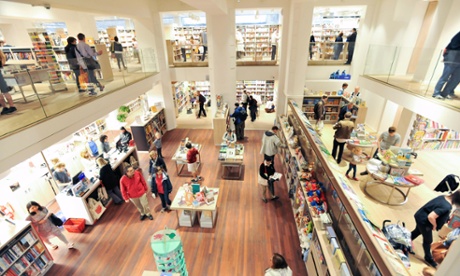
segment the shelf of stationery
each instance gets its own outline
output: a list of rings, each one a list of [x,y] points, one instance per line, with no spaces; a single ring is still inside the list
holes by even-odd
[[[355,275],[359,273],[367,275],[403,275],[410,275],[378,227],[373,226],[367,216],[367,211],[354,191],[353,187],[345,177],[323,143],[320,136],[315,132],[314,127],[304,114],[303,110],[292,100],[288,104],[287,118],[280,118],[280,122],[283,128],[290,125],[299,139],[301,156],[297,150],[294,156],[298,158],[303,158],[308,162],[314,162],[314,170],[317,181],[322,183],[327,206],[323,206],[325,212],[330,216],[332,228],[327,228],[328,224],[323,224],[316,213],[321,210],[313,212],[308,199],[304,205],[311,216],[313,224],[313,232],[310,247],[318,274],[323,275],[337,273],[337,275]],[[300,181],[301,191],[298,187],[297,191],[301,198],[307,198],[305,192],[304,181]],[[336,240],[339,244],[339,248],[330,246],[331,234],[336,236]],[[288,141],[291,134],[283,130],[283,135],[289,134],[285,137]],[[307,266],[311,269],[311,261],[308,257]],[[328,266],[323,266],[323,259]]]
[[[52,267],[53,261],[51,256],[33,228],[29,222],[21,221],[15,221],[15,225],[5,221],[0,221],[1,236],[0,263],[0,275],[9,275],[13,276],[20,275],[45,275],[47,271]]]
[[[415,150],[460,150],[460,133],[445,126],[420,115],[417,114],[415,119],[413,123],[413,127],[410,134],[407,145]]]
[[[51,38],[47,32],[43,29],[28,29],[28,33],[31,40],[34,48],[35,56],[39,64],[44,68],[48,68],[49,77],[50,77],[49,81],[51,86],[54,91],[66,90],[67,88],[65,83],[63,79],[61,69],[58,63],[58,58],[56,54],[53,49],[53,43]]]

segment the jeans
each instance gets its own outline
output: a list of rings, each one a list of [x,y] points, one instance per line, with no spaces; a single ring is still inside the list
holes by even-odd
[[[354,52],[354,46],[355,48],[354,42],[350,42],[348,46],[348,58],[346,63],[349,64],[351,64]]]
[[[433,241],[432,232],[432,226],[431,224],[427,225],[421,224],[417,222],[416,227],[411,233],[411,238],[412,240],[416,239],[419,235],[422,235],[423,239],[423,247],[425,256],[424,256],[427,261],[433,260],[430,247]]]
[[[252,108],[252,109],[250,108],[251,121],[255,121],[256,119],[257,108]]]
[[[97,79],[95,75],[95,74],[94,70],[87,70],[88,74],[88,79],[89,83],[92,83],[96,85],[96,86],[100,86],[100,84]],[[94,90],[94,86],[92,89]]]
[[[206,115],[207,117],[206,112],[204,108],[204,103],[200,103],[199,108],[198,119],[199,117],[200,119],[202,112],[204,117],[205,116],[206,118]]]
[[[203,45],[203,53],[201,59],[201,61],[204,61],[205,59],[206,54],[208,47]]]
[[[454,95],[454,91],[460,82],[460,64],[457,63],[457,67],[456,68],[453,72],[451,76],[447,82],[442,92],[441,91],[441,96],[446,97],[449,95]]]
[[[0,89],[2,93],[7,93],[8,91],[8,86],[2,74],[1,69],[0,71]]]
[[[353,171],[353,178],[356,178],[356,172],[357,168],[356,164],[352,164],[350,161],[349,166],[349,167],[347,171],[346,172],[347,177],[349,173],[352,169]]]
[[[163,194],[159,193],[159,196],[161,200],[162,208],[164,209],[169,205],[171,205],[171,199],[170,201],[169,196],[167,197]]]
[[[460,80],[460,64],[458,63],[444,63],[444,67],[443,72],[435,87],[434,91],[433,96],[441,95],[441,91],[442,92],[444,97],[448,95],[452,95],[454,91],[455,88]],[[451,90],[453,91],[449,91],[449,89]],[[444,86],[446,84],[445,88]]]
[[[237,139],[242,140],[244,139],[244,122],[243,122],[239,124],[235,124],[235,130],[237,138]]]
[[[120,64],[120,60],[121,62],[122,63],[124,68],[126,68],[123,57],[123,54],[121,53],[115,53],[115,56],[117,60],[117,64],[119,69],[121,69]]]
[[[277,47],[276,45],[272,45],[271,58],[271,60],[275,60],[276,55]]]
[[[110,197],[114,200],[115,204],[118,204],[123,202],[123,198],[120,191],[119,187],[115,187],[112,189],[107,189],[107,192]]]
[[[183,61],[186,62],[186,49],[185,48],[181,48],[182,58],[183,56]]]
[[[345,142],[341,143],[334,139],[333,145],[332,156],[335,160],[336,159],[338,164],[342,161],[341,160],[343,153]],[[337,152],[337,148],[339,148],[339,149],[337,160],[336,158]]]
[[[76,84],[78,89],[81,89],[79,78],[80,74],[80,69],[74,69],[73,71],[75,75],[76,79]]]

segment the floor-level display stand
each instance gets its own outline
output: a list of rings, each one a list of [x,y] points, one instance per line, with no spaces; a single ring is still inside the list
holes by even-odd
[[[178,273],[182,276],[188,276],[184,255],[184,253],[180,237],[176,231],[171,229],[164,229],[166,230],[161,230],[153,234],[151,240],[151,247],[153,251],[156,264],[157,268],[159,272]]]

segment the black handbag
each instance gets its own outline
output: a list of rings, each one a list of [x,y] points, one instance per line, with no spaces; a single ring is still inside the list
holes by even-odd
[[[101,69],[101,67],[99,63],[94,58],[90,57],[84,57],[79,50],[78,50],[76,46],[75,49],[79,54],[82,58],[88,70],[94,70]]]
[[[58,227],[63,225],[63,223],[61,219],[54,214],[53,213],[49,216],[49,220],[55,225],[58,226]]]

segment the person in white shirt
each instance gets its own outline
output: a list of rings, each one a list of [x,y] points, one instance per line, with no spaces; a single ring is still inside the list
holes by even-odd
[[[186,51],[187,45],[191,44],[189,43],[191,42],[187,41],[185,35],[181,35],[177,37],[178,44],[179,44],[181,48],[181,52],[183,60],[183,62],[186,62]]]
[[[236,134],[229,128],[224,134],[222,138],[223,142],[224,143],[228,145],[228,144],[232,143],[236,143],[237,139]]]
[[[275,60],[277,49],[278,42],[279,38],[279,35],[278,30],[275,30],[271,36],[271,43],[272,47],[271,56],[271,60]]]
[[[271,260],[272,263],[270,267],[265,272],[265,276],[293,276],[292,271],[289,267],[285,259],[281,254],[275,253],[274,254]]]
[[[242,34],[237,29],[236,34],[237,52],[237,59],[241,59],[244,54],[245,54],[244,45],[244,40]]]
[[[97,52],[90,47],[86,42],[86,39],[84,34],[80,33],[77,36],[78,39],[78,43],[76,47],[76,52],[77,58],[81,67],[86,71],[88,72],[88,76],[89,82],[94,84],[99,87],[100,91],[102,92],[104,88],[104,86],[100,84],[98,80],[96,78],[94,71],[94,69],[88,69],[87,66],[83,60],[83,58],[96,58],[97,56],[102,54],[102,50],[101,50]],[[90,89],[90,95],[97,95],[95,94],[94,87]]]

